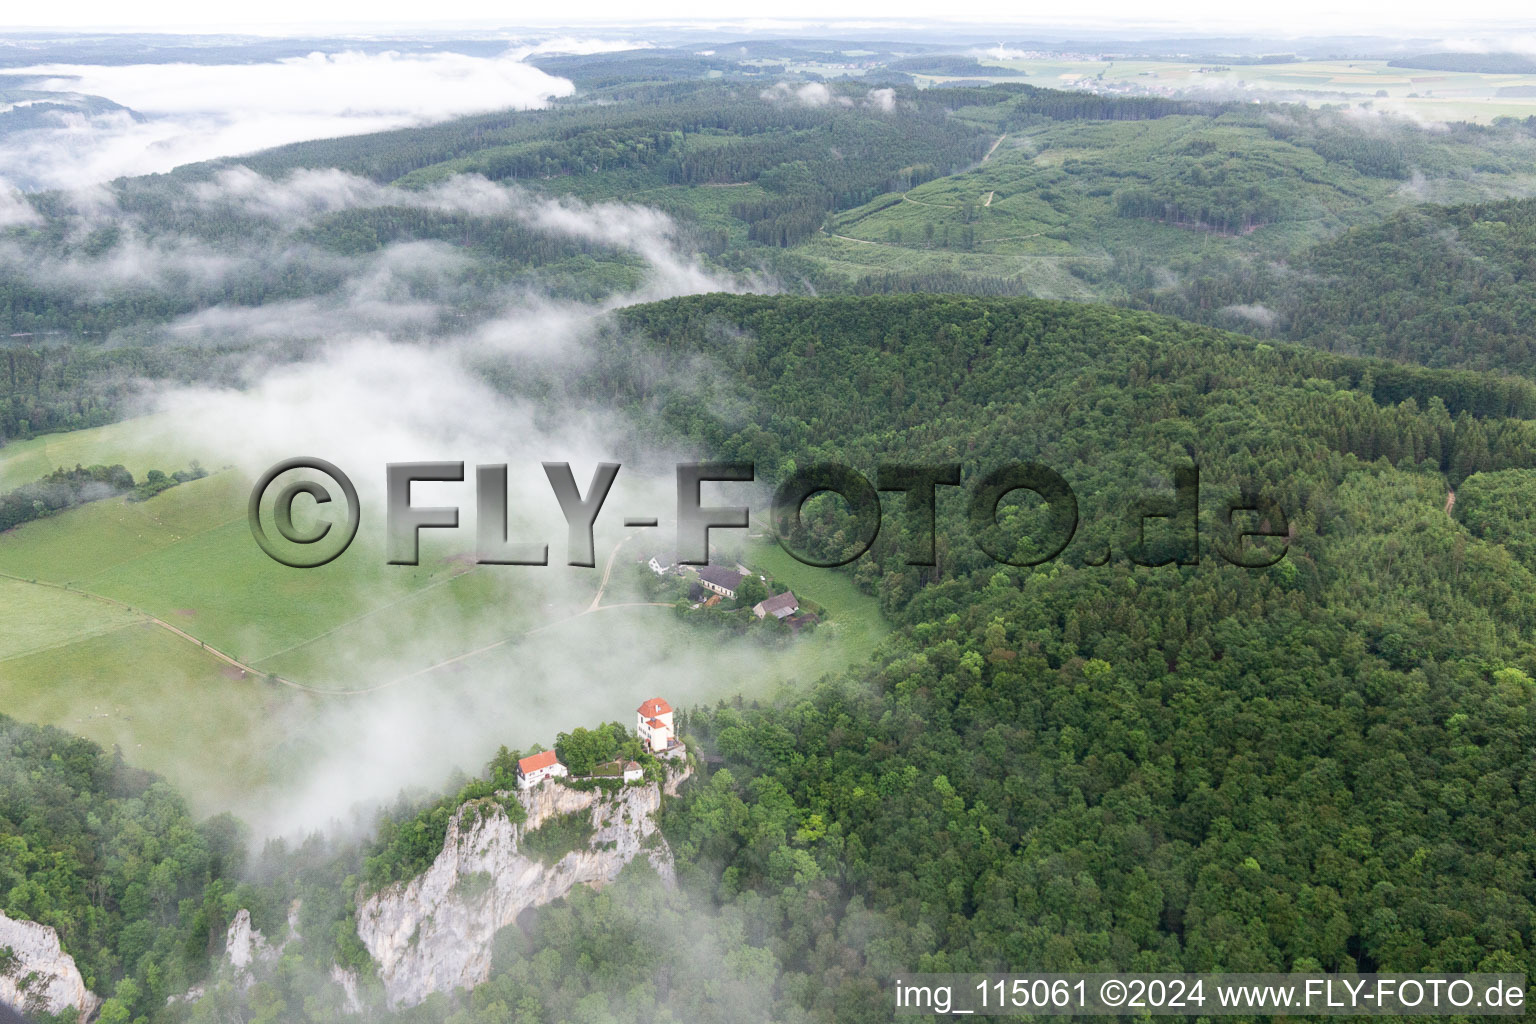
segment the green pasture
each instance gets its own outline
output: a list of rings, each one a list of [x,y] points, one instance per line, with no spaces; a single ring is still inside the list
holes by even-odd
[[[874,603],[838,573],[800,568],[771,547],[761,551],[763,567],[835,612],[826,628],[782,644],[723,643],[717,634],[677,620],[671,608],[618,607],[587,613],[599,575],[582,569],[475,566],[450,544],[425,543],[420,567],[389,566],[367,531],[345,555],[321,569],[298,570],[279,565],[257,549],[244,518],[249,482],[225,469],[138,503],[118,497],[89,504],[0,533],[0,602],[8,627],[0,637],[0,708],[19,718],[56,724],[122,749],[129,762],[164,773],[214,811],[292,776],[294,751],[324,751],[326,737],[313,734],[316,703],[355,702],[361,711],[378,695],[425,687],[482,701],[490,684],[558,711],[581,679],[605,695],[593,712],[620,716],[636,687],[668,692],[676,702],[708,700],[810,679],[868,656],[886,630]],[[135,447],[145,425],[133,422],[9,446],[0,465],[10,480],[35,478],[58,465],[110,461],[135,466],[171,465]],[[246,674],[202,646],[227,654],[255,671]],[[631,601],[616,587],[604,597],[610,603]],[[614,580],[632,558],[621,550]],[[600,536],[600,562],[611,548]]]
[[[9,441],[0,446],[0,490],[7,490],[38,479],[55,469],[94,464],[123,464],[138,480],[150,469],[159,469],[167,473],[184,468],[198,454],[195,446],[178,437],[165,417],[145,416],[85,430],[41,435],[27,440]]]
[[[196,802],[200,811],[211,812],[231,807],[269,781],[274,767],[269,753],[306,719],[316,698],[240,674],[183,639],[142,619],[121,623],[96,608],[55,606],[50,631],[75,630],[73,640],[0,660],[0,705],[12,717],[59,726],[121,751],[129,763],[163,774]],[[30,607],[40,595],[0,590],[8,608],[15,599]],[[37,638],[43,630],[34,620],[30,633]]]
[[[826,621],[817,627],[809,642],[802,645],[807,659],[821,672],[832,671],[849,663],[867,661],[889,630],[874,598],[860,590],[846,571],[805,565],[792,557],[772,539],[752,543],[747,550],[746,565],[772,577],[779,589],[789,589],[802,599],[814,602],[826,610]]]

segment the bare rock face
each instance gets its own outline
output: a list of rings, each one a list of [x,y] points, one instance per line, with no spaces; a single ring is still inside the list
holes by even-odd
[[[224,963],[228,965],[227,975],[241,992],[247,991],[255,982],[257,969],[276,960],[288,943],[297,938],[297,915],[302,901],[295,899],[290,905],[287,915],[289,934],[274,947],[252,923],[249,909],[239,909],[226,932],[224,955]],[[208,984],[199,984],[191,987],[186,993],[168,995],[167,1005],[198,1002],[207,994]]]
[[[228,961],[238,974],[248,974],[254,963],[271,959],[277,954],[258,930],[253,928],[248,910],[243,908],[238,911],[227,932],[225,950]]]
[[[362,1012],[363,1006],[358,994],[359,987],[358,978],[355,972],[343,968],[339,965],[333,964],[330,973],[331,981],[342,989],[344,999],[343,1008],[347,1013],[357,1014]]]
[[[81,1020],[89,1019],[101,1003],[100,998],[88,990],[72,957],[63,952],[55,929],[31,921],[15,920],[0,913],[0,1003],[27,1013],[58,1014],[70,1008],[77,1009]]]
[[[645,855],[668,885],[675,879],[671,852],[658,833],[654,816],[662,801],[659,785],[628,786],[616,793],[574,790],[549,780],[516,796],[527,810],[526,822],[515,825],[495,803],[465,805],[449,824],[444,850],[422,876],[390,887],[360,902],[357,933],[377,963],[390,1007],[414,1006],[432,993],[476,986],[490,976],[492,937],[527,908],[544,905],[566,895],[575,885],[608,883],[634,858]],[[522,838],[554,816],[589,810],[595,830],[588,843],[549,866],[521,852]]]

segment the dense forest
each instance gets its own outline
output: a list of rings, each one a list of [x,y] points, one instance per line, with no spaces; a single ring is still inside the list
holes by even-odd
[[[897,970],[1385,970],[1533,970],[1532,746],[1536,741],[1536,594],[1525,509],[1536,459],[1536,386],[1507,377],[1420,369],[1265,343],[1156,316],[1074,304],[938,296],[806,299],[705,296],[622,310],[571,388],[631,408],[656,442],[689,440],[778,480],[798,463],[832,459],[869,472],[881,461],[958,462],[966,479],[1007,461],[1040,460],[1060,472],[1078,494],[1082,524],[1061,559],[1027,569],[1051,522],[1025,501],[1003,505],[991,556],[974,545],[959,495],[939,494],[937,566],[909,566],[904,529],[883,530],[871,554],[848,567],[899,627],[873,662],[774,703],[744,700],[691,710],[684,725],[709,769],[664,808],[664,832],[678,856],[681,890],[665,895],[635,867],[609,893],[577,895],[502,938],[492,981],[462,999],[436,995],[398,1020],[470,1022],[553,1018],[577,1011],[731,1021],[749,996],[776,1020],[884,1020],[880,985]],[[312,996],[316,958],[368,966],[347,929],[357,884],[403,878],[432,859],[451,808],[505,787],[515,752],[505,752],[455,797],[394,813],[371,848],[270,852],[246,903],[275,929],[293,895],[305,894],[304,954],[246,995],[228,989],[168,1019],[209,1020],[257,1002],[284,1020],[328,1019],[331,1004]],[[1229,502],[1285,516],[1284,557],[1267,569],[1240,569],[1215,556]],[[1199,564],[1149,564],[1197,554],[1172,520],[1134,537],[1140,514],[1166,514],[1171,475],[1187,463],[1200,466]],[[625,741],[609,726],[559,739],[568,756],[583,763],[623,751]],[[851,543],[837,503],[816,498],[805,517],[827,552]],[[614,947],[654,919],[689,922],[687,943]],[[720,956],[726,985],[664,993],[657,979],[691,977],[703,955]],[[652,381],[682,364],[704,372],[694,390],[654,392]],[[1468,496],[1448,513],[1448,487]]]
[[[361,269],[438,252],[438,280],[404,279],[397,289],[439,303],[438,315],[391,328],[425,337],[474,326],[507,295],[526,291],[591,303],[637,287],[645,261],[604,239],[552,235],[512,216],[413,198],[471,175],[552,198],[643,202],[672,219],[680,245],[711,266],[807,292],[965,291],[980,294],[1060,293],[1041,265],[1009,259],[1011,244],[1024,256],[1073,257],[1061,266],[1082,294],[1261,333],[1278,321],[1288,336],[1351,352],[1486,369],[1519,313],[1501,305],[1524,274],[1515,206],[1488,203],[1392,215],[1414,174],[1455,181],[1460,191],[1509,191],[1533,141],[1528,127],[1456,125],[1434,134],[1391,123],[1366,133],[1335,112],[1166,97],[1117,97],[1015,84],[937,89],[831,82],[789,87],[756,79],[657,81],[623,77],[549,109],[477,116],[405,131],[304,143],[112,185],[106,207],[85,209],[63,192],[30,196],[37,220],[0,230],[0,434],[8,438],[99,424],[122,414],[132,379],[227,377],[231,354],[194,350],[205,339],[232,346],[217,328],[234,313],[287,303],[338,304]],[[1009,137],[1062,159],[1018,164],[960,202],[909,204],[903,194],[933,180],[965,181]],[[860,272],[812,247],[829,232],[860,235],[862,222],[879,223],[877,268]],[[309,204],[298,224],[277,219],[263,197],[285,186]],[[359,188],[336,171],[400,190],[348,206],[330,193]],[[1357,308],[1381,292],[1386,274],[1393,307]],[[312,342],[273,329],[263,346]],[[1446,320],[1473,324],[1445,346]],[[1460,361],[1444,353],[1469,347],[1488,351]],[[1357,294],[1316,294],[1334,280]],[[1284,267],[1297,260],[1317,265],[1287,277]],[[1352,232],[1318,243],[1318,235],[1353,226]],[[1180,235],[1221,235],[1219,246]],[[1263,306],[1254,319],[1230,312]]]
[[[163,782],[125,764],[119,753],[107,754],[94,744],[56,729],[28,725],[0,716],[0,913],[50,925],[74,958],[88,987],[108,998],[97,1019],[107,1024],[123,1024],[158,1006],[206,974],[215,939],[237,908],[232,891],[246,855],[247,837],[238,823],[226,815],[199,823],[191,817],[182,798]]]
[[[1250,332],[1303,341],[1334,351],[1373,355],[1426,366],[1470,368],[1536,376],[1536,355],[1529,327],[1536,315],[1536,200],[1509,200],[1495,203],[1414,207],[1381,223],[1354,228],[1279,265],[1264,264],[1200,276],[1180,288],[1139,294],[1139,303],[1192,319],[1242,325]]]
[[[1527,54],[1511,52],[1440,52],[1395,59],[1388,62],[1389,66],[1418,69],[1485,74],[1530,74],[1536,71],[1536,61]]]
[[[1187,457],[1213,482],[1234,473],[1283,504],[1296,533],[1275,568],[1092,566],[1103,537],[1086,524],[1085,557],[1026,572],[998,565],[959,544],[919,588],[895,545],[855,569],[905,627],[873,667],[786,706],[718,708],[691,726],[723,757],[723,767],[668,816],[697,886],[770,915],[784,989],[826,1019],[875,1019],[877,980],[904,969],[997,970],[1019,962],[1057,969],[1330,970],[1532,969],[1531,761],[1536,715],[1529,570],[1496,542],[1536,456],[1520,398],[1495,412],[1443,374],[1412,373],[1386,384],[1379,365],[1266,346],[1104,310],[948,299],[796,302],[747,298],[687,300],[625,312],[626,320],[678,359],[727,326],[754,339],[726,356],[716,386],[741,383],[760,409],[752,427],[733,427],[720,393],[668,404],[667,420],[738,458],[835,457],[847,462],[956,459],[966,468],[1040,457],[1095,497]],[[1477,538],[1444,512],[1444,489],[1474,467],[1458,454],[1457,425],[1474,448]],[[963,538],[958,501],[940,505],[940,538]],[[1483,378],[1492,392],[1526,387]],[[1474,429],[1502,438],[1485,450]]]

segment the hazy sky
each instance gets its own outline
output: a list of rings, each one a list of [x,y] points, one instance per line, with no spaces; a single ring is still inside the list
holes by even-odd
[[[9,4],[0,19],[0,30],[41,27],[175,30],[232,29],[272,32],[387,26],[476,27],[592,22],[633,23],[637,17],[712,21],[761,19],[766,29],[775,22],[803,19],[943,19],[973,23],[1083,25],[1110,23],[1175,24],[1198,31],[1261,28],[1308,35],[1366,31],[1386,35],[1427,31],[1455,34],[1475,25],[1530,23],[1533,19],[1529,0],[1470,0],[1453,6],[1425,0],[1346,2],[1331,0],[1292,0],[1286,3],[1243,4],[1225,0],[1169,0],[1151,5],[1143,0],[1082,0],[1069,6],[1001,0],[981,0],[945,7],[921,0],[778,0],[768,8],[722,5],[716,0],[651,0],[642,6],[619,0],[573,0],[557,5],[508,4],[475,0],[442,0],[424,5],[415,0],[265,0],[257,12],[195,0],[154,0],[126,6],[117,0],[78,0],[61,4]]]

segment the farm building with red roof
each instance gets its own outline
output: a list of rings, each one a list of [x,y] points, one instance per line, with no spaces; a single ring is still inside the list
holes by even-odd
[[[520,788],[528,789],[549,778],[562,777],[568,774],[566,767],[558,759],[555,751],[549,750],[520,759],[517,768],[518,784]]]

